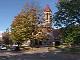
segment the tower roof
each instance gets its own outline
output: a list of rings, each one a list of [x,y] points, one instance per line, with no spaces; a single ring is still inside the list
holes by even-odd
[[[51,10],[49,6],[50,5],[46,5],[46,7],[44,9],[45,12],[50,12]]]

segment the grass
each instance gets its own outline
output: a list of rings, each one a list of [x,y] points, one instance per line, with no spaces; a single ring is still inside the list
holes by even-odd
[[[69,47],[71,48],[64,46],[66,45],[61,45],[56,47],[62,51],[62,52],[71,53],[80,53],[80,47]]]

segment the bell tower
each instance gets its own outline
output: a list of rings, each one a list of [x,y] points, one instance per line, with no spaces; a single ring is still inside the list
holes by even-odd
[[[44,9],[44,21],[42,25],[42,32],[46,33],[47,34],[52,33],[52,12],[49,6],[50,5],[46,5],[46,7]]]
[[[46,5],[46,7],[44,9],[44,23],[46,27],[51,27],[52,19],[52,12],[49,6],[50,5]]]

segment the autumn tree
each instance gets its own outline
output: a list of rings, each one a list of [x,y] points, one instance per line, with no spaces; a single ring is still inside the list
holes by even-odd
[[[23,8],[21,12],[21,13],[16,16],[12,23],[11,28],[11,37],[13,40],[14,41],[20,41],[21,42],[29,40],[34,40],[33,34],[34,36],[35,32],[36,34],[37,26],[39,19],[40,15],[39,17],[40,13],[38,7],[34,6],[36,5],[27,6],[29,5],[25,6],[24,10]],[[28,8],[27,9],[27,7],[28,7]]]

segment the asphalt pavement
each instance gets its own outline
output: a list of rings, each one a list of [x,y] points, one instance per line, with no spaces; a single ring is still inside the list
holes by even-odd
[[[46,48],[35,48],[37,49],[33,49],[28,51],[22,51],[16,52],[18,51],[12,52],[0,51],[0,60],[80,60],[80,54],[76,54],[64,53],[58,51],[54,52],[56,51],[48,51],[48,49]],[[55,49],[54,48],[54,50],[55,50]]]

